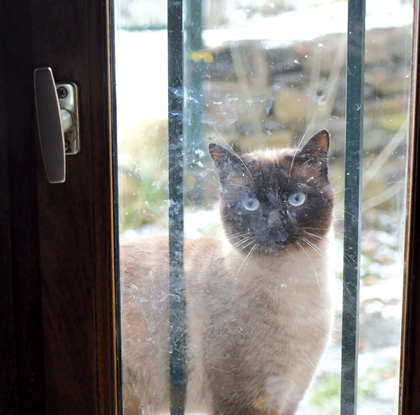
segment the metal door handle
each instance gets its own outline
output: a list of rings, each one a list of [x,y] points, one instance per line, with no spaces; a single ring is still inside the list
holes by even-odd
[[[35,100],[38,126],[42,153],[47,176],[50,183],[63,183],[66,179],[66,155],[73,155],[79,153],[80,147],[78,113],[78,104],[77,87],[74,83],[66,84],[55,84],[54,78],[51,68],[39,68],[34,71]]]

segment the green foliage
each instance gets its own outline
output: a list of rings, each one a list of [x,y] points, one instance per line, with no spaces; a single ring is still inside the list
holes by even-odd
[[[311,392],[310,403],[313,410],[313,415],[335,415],[340,413],[340,395],[341,389],[340,378],[340,374],[326,373],[314,384]],[[379,383],[389,378],[393,371],[394,367],[385,367],[381,368],[369,368],[363,376],[359,376],[358,385],[358,404],[369,398],[374,398],[377,393]]]
[[[314,386],[312,390],[312,397],[311,395],[310,403],[314,411],[313,415],[335,415],[339,413],[340,405],[340,393],[341,387],[339,374],[326,373],[322,377]]]
[[[145,124],[140,124],[122,138],[118,147],[119,156],[119,178],[120,200],[120,224],[123,231],[130,229],[137,229],[143,225],[153,223],[165,223],[167,214],[167,206],[165,202],[168,198],[167,147],[167,140],[166,121],[158,120]]]

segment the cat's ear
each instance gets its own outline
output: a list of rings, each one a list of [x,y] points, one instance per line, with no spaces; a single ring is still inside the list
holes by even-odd
[[[321,168],[321,172],[327,180],[328,172],[327,161],[328,157],[329,143],[329,134],[327,130],[321,130],[312,137],[308,142],[300,151],[296,159],[303,161],[307,161],[319,164]]]
[[[222,186],[225,186],[228,180],[229,176],[240,173],[243,168],[243,162],[237,155],[230,151],[219,145],[214,143],[209,143],[209,151],[212,157],[218,172]]]
[[[321,161],[325,162],[327,161],[329,145],[329,134],[327,130],[321,130],[312,137],[308,142],[301,150],[299,156],[300,157],[308,159],[311,159],[315,161]]]

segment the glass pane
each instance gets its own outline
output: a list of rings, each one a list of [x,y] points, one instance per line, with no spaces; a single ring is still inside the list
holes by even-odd
[[[347,2],[338,0],[269,0],[190,0],[184,2],[184,90],[169,90],[184,97],[184,170],[185,228],[185,273],[187,290],[188,340],[185,352],[188,363],[187,413],[230,414],[267,414],[271,413],[337,415],[340,410],[342,324],[343,221],[345,136]],[[116,0],[116,62],[121,273],[122,385],[124,413],[169,413],[169,330],[168,251],[166,239],[156,235],[168,235],[168,208],[171,204],[168,191],[168,57],[166,1]],[[409,141],[408,128],[413,0],[367,0],[366,21],[363,181],[362,210],[358,414],[397,414],[398,402],[407,170]],[[325,159],[328,143],[324,129],[329,131],[328,176],[336,196],[332,211]]]

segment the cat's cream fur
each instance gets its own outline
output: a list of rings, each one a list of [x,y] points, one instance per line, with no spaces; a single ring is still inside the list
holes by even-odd
[[[311,249],[301,250],[294,248],[293,256],[284,252],[273,258],[253,257],[244,262],[244,256],[230,246],[213,239],[186,239],[185,252],[185,270],[187,281],[188,327],[190,368],[187,392],[187,412],[214,411],[212,386],[218,394],[235,394],[235,386],[223,378],[233,369],[248,386],[247,394],[249,403],[262,411],[254,413],[281,414],[285,408],[291,414],[307,389],[326,344],[331,327],[332,299],[326,257]],[[168,314],[168,250],[166,237],[144,239],[122,245],[124,297],[123,308],[123,363],[129,367],[124,374],[124,414],[141,414],[140,407],[147,413],[159,413],[167,410],[169,400],[168,341],[169,329]],[[241,340],[249,343],[236,357],[230,353]],[[252,327],[252,338],[236,338],[242,330]],[[318,246],[323,253],[327,251],[328,241],[324,240]],[[143,321],[139,321],[139,311],[145,316]],[[232,332],[227,328],[233,324]],[[161,273],[150,269],[160,269]]]
[[[311,381],[328,340],[331,329],[333,305],[330,274],[328,267],[329,234],[313,243],[315,248],[294,244],[270,255],[249,255],[236,249],[226,240],[221,241],[209,238],[185,239],[185,269],[188,322],[188,358],[187,413],[204,412],[209,414],[238,415],[244,414],[293,415]],[[125,415],[163,413],[168,411],[169,397],[169,322],[168,243],[166,237],[154,237],[121,244],[122,313],[123,391]]]

